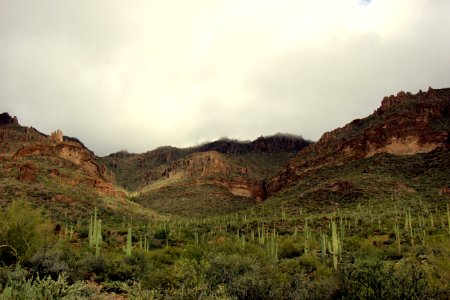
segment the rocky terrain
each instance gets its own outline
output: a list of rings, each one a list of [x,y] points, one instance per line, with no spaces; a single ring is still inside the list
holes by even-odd
[[[0,188],[0,202],[5,203],[9,202],[16,197],[28,197],[35,198],[38,204],[44,199],[59,202],[65,202],[69,206],[78,206],[89,198],[111,197],[121,203],[125,203],[126,192],[116,187],[114,174],[101,163],[97,159],[85,146],[76,139],[63,136],[61,131],[57,130],[48,136],[31,127],[20,126],[17,117],[12,117],[7,113],[2,113],[0,117],[0,142],[2,146],[0,150],[1,173]],[[50,202],[45,202],[46,206],[52,207]]]
[[[331,165],[341,165],[348,162],[373,156],[380,153],[387,153],[397,155],[412,155],[420,153],[426,153],[438,148],[448,148],[450,141],[450,89],[435,90],[431,88],[426,92],[420,91],[414,95],[410,93],[400,92],[395,96],[386,97],[382,100],[381,107],[368,117],[354,120],[345,126],[323,134],[319,141],[301,151],[275,176],[270,179],[267,184],[268,195],[273,195],[288,185],[306,176],[312,170]]]
[[[385,97],[376,111],[368,117],[354,120],[345,126],[323,134],[319,141],[312,143],[299,136],[280,134],[243,142],[226,138],[188,148],[162,147],[140,154],[134,154],[123,151],[104,157],[97,157],[77,139],[65,136],[58,130],[48,136],[31,127],[20,126],[17,118],[6,113],[0,114],[0,159],[5,177],[14,176],[23,184],[42,181],[42,174],[48,180],[73,187],[78,186],[93,191],[98,195],[113,197],[123,204],[127,199],[163,213],[171,213],[176,206],[176,212],[188,215],[204,208],[210,213],[219,213],[253,205],[274,196],[324,167],[340,166],[384,153],[400,156],[427,153],[440,149],[446,153],[450,143],[450,89],[430,89],[426,92],[420,91],[416,94],[401,92],[394,96]],[[349,190],[349,182],[330,182],[331,190]],[[441,190],[444,195],[448,187],[444,185]],[[64,174],[66,170],[71,170],[72,175]],[[55,193],[49,191],[52,200]]]
[[[99,159],[114,172],[118,184],[130,191],[135,201],[155,209],[161,209],[165,212],[170,212],[174,206],[184,207],[185,213],[195,213],[203,204],[211,212],[210,207],[217,213],[225,209],[232,209],[236,205],[241,208],[240,204],[250,205],[262,201],[266,198],[265,180],[280,169],[293,155],[311,143],[298,136],[278,134],[273,136],[261,137],[253,141],[242,142],[236,140],[224,139],[187,148],[178,148],[166,146],[141,154],[132,154],[122,151]],[[194,210],[191,201],[197,201]]]

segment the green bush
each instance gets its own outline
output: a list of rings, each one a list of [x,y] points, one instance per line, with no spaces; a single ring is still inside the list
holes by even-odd
[[[297,257],[301,255],[303,251],[299,245],[295,243],[290,239],[286,239],[280,243],[278,257],[281,258],[292,258]]]
[[[158,239],[163,240],[168,239],[170,234],[170,230],[167,228],[163,228],[156,230],[154,234],[155,239]]]
[[[11,203],[6,212],[0,215],[0,262],[6,265],[10,265],[18,261],[25,261],[27,260],[38,251],[44,242],[46,233],[43,219],[40,211],[33,208],[28,202],[22,200],[18,200]]]
[[[17,265],[15,269],[7,273],[8,278],[5,287],[0,295],[0,299],[35,299],[39,300],[66,299],[87,299],[93,292],[88,289],[83,283],[79,282],[71,285],[68,283],[66,275],[64,273],[58,276],[57,280],[54,280],[49,276],[42,279],[39,277],[33,278],[28,272]]]
[[[342,285],[342,294],[350,299],[432,299],[436,298],[439,292],[436,288],[431,287],[429,281],[429,277],[422,266],[420,264],[411,262],[402,262],[396,265],[377,260],[365,260],[355,263],[342,263],[339,269]]]

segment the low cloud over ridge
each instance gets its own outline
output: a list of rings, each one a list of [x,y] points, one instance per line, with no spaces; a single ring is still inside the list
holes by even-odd
[[[48,134],[59,127],[66,135],[75,136],[101,156],[124,148],[134,152],[142,152],[162,145],[187,146],[225,136],[245,140],[277,132],[290,132],[315,141],[324,132],[370,113],[378,106],[383,96],[406,90],[414,93],[429,86],[437,88],[449,86],[450,70],[450,27],[450,2],[444,0],[428,1],[410,0],[390,1],[378,0],[364,6],[360,0],[336,1],[197,1],[188,3],[184,1],[56,1],[7,1],[0,3],[0,109],[18,116],[22,124],[33,126]]]

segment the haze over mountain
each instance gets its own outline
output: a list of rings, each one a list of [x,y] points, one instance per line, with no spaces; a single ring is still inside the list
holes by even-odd
[[[401,90],[415,92],[433,87],[447,86],[450,75],[450,34],[449,1],[390,0],[302,1],[180,1],[129,1],[125,3],[106,1],[23,1],[8,0],[0,2],[0,110],[18,116],[23,124],[29,124],[44,132],[51,132],[59,128],[67,135],[77,137],[100,156],[125,149],[137,154],[162,145],[186,147],[225,136],[245,140],[280,132],[297,133],[310,140],[318,140],[322,133],[343,125],[348,121],[371,113],[385,94],[394,94]]]

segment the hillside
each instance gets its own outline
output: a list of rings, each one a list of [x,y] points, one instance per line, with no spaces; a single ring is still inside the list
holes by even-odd
[[[0,117],[0,202],[3,206],[17,199],[29,199],[37,206],[44,207],[47,212],[57,220],[67,219],[78,220],[89,215],[95,205],[112,217],[121,219],[124,213],[138,216],[144,213],[146,217],[157,214],[128,201],[125,191],[116,187],[114,175],[104,165],[97,161],[96,157],[81,143],[76,139],[63,136],[62,132],[58,130],[48,136],[31,127],[21,126],[16,117],[13,118],[4,112]]]
[[[235,140],[224,139],[194,147],[181,149],[172,147],[161,147],[143,154],[131,154],[124,152],[115,153],[99,159],[114,172],[118,183],[130,191],[134,201],[163,213],[168,213],[186,216],[218,214],[240,210],[266,199],[265,181],[278,171],[297,152],[311,143],[298,136],[277,134],[273,136],[259,138],[251,142],[242,142]]]
[[[395,96],[384,97],[381,107],[368,117],[355,120],[345,126],[323,134],[319,141],[301,151],[275,176],[268,181],[267,190],[269,195],[274,195],[287,186],[305,177],[312,170],[333,165],[343,165],[349,162],[374,156],[379,153],[387,153],[400,156],[426,153],[438,148],[448,149],[450,142],[450,89],[443,89],[435,90],[431,88],[426,92],[420,92],[414,95],[410,93],[400,92]]]

